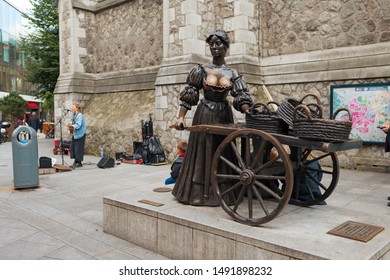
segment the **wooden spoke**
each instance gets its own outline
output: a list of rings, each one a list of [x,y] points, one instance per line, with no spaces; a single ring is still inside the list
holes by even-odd
[[[233,132],[225,138],[217,149],[213,157],[211,168],[211,177],[212,187],[216,197],[222,208],[235,220],[242,223],[252,225],[259,225],[267,222],[271,220],[279,214],[290,199],[292,190],[293,180],[293,176],[292,165],[288,155],[282,145],[271,135],[260,130],[248,129],[244,129]],[[236,202],[231,205],[231,202],[225,201],[225,198],[232,195],[236,196]],[[223,188],[220,188],[218,180],[224,179]],[[268,156],[271,150],[275,153],[274,157]],[[283,191],[278,187],[281,182],[283,183]],[[231,186],[226,187],[227,182],[230,182]],[[231,156],[227,156],[230,150]]]
[[[339,165],[337,156],[335,152],[327,153],[316,152],[314,156],[305,151],[296,163],[296,167],[294,171],[295,176],[300,176],[301,179],[295,180],[296,181],[293,192],[294,194],[290,201],[293,204],[303,206],[309,206],[321,203],[322,205],[325,200],[334,190],[337,184],[339,176]]]

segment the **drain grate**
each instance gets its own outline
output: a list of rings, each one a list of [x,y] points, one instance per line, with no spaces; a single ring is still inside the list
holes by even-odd
[[[351,221],[347,221],[326,233],[330,234],[351,239],[355,240],[360,241],[366,242],[370,240],[379,233],[384,230],[384,228],[367,224]]]

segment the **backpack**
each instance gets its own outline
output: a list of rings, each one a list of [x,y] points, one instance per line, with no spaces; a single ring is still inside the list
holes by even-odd
[[[148,163],[158,163],[165,162],[165,155],[164,150],[159,139],[159,137],[155,136],[151,136],[143,141],[142,148],[142,157],[143,163],[147,164]]]

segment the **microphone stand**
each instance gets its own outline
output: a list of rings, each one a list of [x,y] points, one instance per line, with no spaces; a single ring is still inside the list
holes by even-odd
[[[58,122],[54,125],[53,130],[59,123],[60,127],[60,137],[61,153],[62,165],[64,165],[64,150],[63,145],[62,128],[62,123],[64,118],[67,114],[70,111],[66,109],[65,109],[61,117]]]

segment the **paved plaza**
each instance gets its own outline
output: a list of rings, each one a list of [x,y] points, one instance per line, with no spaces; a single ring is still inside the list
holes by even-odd
[[[138,191],[145,187],[145,198],[153,188],[163,187],[163,181],[169,173],[169,165],[156,166],[121,164],[113,168],[101,169],[97,167],[100,157],[86,156],[83,167],[72,171],[39,176],[40,186],[32,189],[14,190],[13,182],[12,143],[0,144],[0,259],[29,260],[49,259],[72,260],[135,260],[168,259],[163,256],[103,232],[103,197],[116,197],[127,194],[131,195],[133,189]],[[385,242],[390,226],[390,209],[387,205],[387,197],[390,193],[390,174],[347,170],[342,169],[337,189],[327,200],[328,206],[318,206],[315,211],[320,218],[329,222],[330,217],[346,218],[356,221],[368,223],[385,227],[384,231],[371,241],[361,246],[370,247],[380,245],[384,253],[389,250],[390,241]],[[284,236],[294,236],[304,243],[309,229],[305,229],[303,234],[286,215],[285,217],[276,218],[272,224],[277,226]],[[61,155],[53,155],[53,139],[46,139],[39,134],[38,141],[39,156],[47,156],[55,158],[59,164],[63,163]],[[160,193],[162,199],[172,201],[171,193]],[[64,164],[69,165],[73,162],[64,154]],[[331,249],[338,247],[325,244],[318,247]],[[183,206],[184,214],[194,208]],[[343,244],[353,244],[358,241],[343,241]],[[321,238],[312,242],[321,244]],[[326,210],[318,212],[322,207],[326,207]],[[311,231],[315,235],[314,229],[311,225]]]
[[[103,209],[102,197],[122,190],[144,184],[159,186],[169,172],[169,166],[151,167],[153,166],[121,164],[109,169],[102,169],[97,167],[100,157],[86,156],[83,167],[70,172],[58,172],[54,174],[39,175],[40,188],[14,190],[13,179],[12,142],[0,144],[0,259],[27,260],[49,259],[72,260],[132,260],[167,259],[162,256],[115,237],[102,231]],[[39,157],[44,156],[55,158],[59,164],[63,163],[61,155],[54,155],[52,151],[54,146],[53,139],[46,139],[38,133],[38,149]],[[64,164],[69,165],[73,162],[68,156],[64,154]]]

